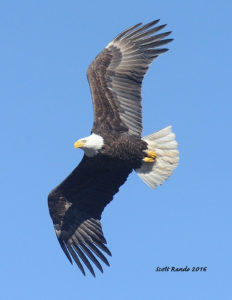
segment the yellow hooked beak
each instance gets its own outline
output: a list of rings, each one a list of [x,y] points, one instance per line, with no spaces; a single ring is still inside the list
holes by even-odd
[[[76,148],[80,148],[84,146],[85,144],[86,143],[79,141],[81,140],[79,140],[75,142],[74,145],[75,150]]]

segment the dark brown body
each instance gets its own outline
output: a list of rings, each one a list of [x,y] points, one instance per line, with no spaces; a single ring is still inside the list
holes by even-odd
[[[105,156],[110,158],[114,160],[115,159],[119,161],[122,166],[124,165],[129,166],[133,169],[137,168],[141,166],[142,160],[145,156],[145,150],[147,150],[147,143],[136,136],[132,136],[127,134],[120,134],[116,132],[112,132],[102,131],[101,134],[104,140],[104,144],[103,148],[98,152],[101,157]]]

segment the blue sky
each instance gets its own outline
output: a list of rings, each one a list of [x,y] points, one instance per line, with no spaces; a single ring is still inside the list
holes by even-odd
[[[141,299],[154,300],[231,299],[231,159],[232,104],[231,99],[231,17],[232,5],[230,1],[125,1],[119,0],[115,2],[103,1],[78,2],[74,1],[22,1],[3,1],[0,6],[0,31],[1,41],[0,54],[1,168],[0,172],[1,200],[1,244],[0,267],[1,299],[36,300],[83,299]],[[96,280],[89,274],[84,278],[75,265],[71,266],[57,242],[47,207],[47,194],[73,170],[83,155],[81,151],[72,149],[74,141],[89,134],[93,119],[91,99],[85,71],[92,60],[114,36],[124,29],[139,22],[148,22],[160,18],[173,33],[174,40],[169,46],[170,50],[153,63],[144,81],[143,90],[144,136],[171,124],[179,142],[180,164],[172,177],[155,191],[149,189],[134,172],[104,212],[102,221],[104,232],[113,255],[110,259],[111,268],[105,267],[103,276],[98,270]],[[186,267],[207,267],[207,272],[157,273],[154,268],[167,266]]]

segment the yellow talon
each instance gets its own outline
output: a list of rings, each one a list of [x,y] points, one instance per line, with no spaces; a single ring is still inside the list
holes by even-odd
[[[157,155],[154,151],[148,150],[146,154],[147,154],[147,157],[154,159],[158,156]]]
[[[150,163],[155,161],[156,160],[150,157],[146,157],[142,160],[145,162],[149,162]]]

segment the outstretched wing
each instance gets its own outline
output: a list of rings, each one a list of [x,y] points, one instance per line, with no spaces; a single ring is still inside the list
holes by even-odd
[[[105,264],[109,266],[108,262],[102,251],[109,255],[112,255],[105,245],[106,241],[103,234],[100,221],[102,212],[104,208],[113,198],[114,194],[118,192],[119,188],[126,180],[129,174],[132,170],[119,162],[111,159],[97,156],[93,158],[88,158],[84,156],[80,164],[64,181],[49,194],[48,199],[49,212],[53,221],[56,234],[60,244],[68,259],[72,264],[72,257],[84,275],[85,273],[81,260],[95,277],[95,273],[89,260],[91,260],[102,273],[103,271],[102,267],[97,258],[100,258]]]
[[[159,47],[170,42],[173,39],[163,39],[172,32],[156,33],[165,27],[165,25],[155,26],[159,20],[155,20],[145,25],[141,23],[131,27],[120,34],[110,43],[106,47],[94,60],[88,68],[87,75],[91,90],[94,109],[94,123],[92,131],[98,134],[102,129],[115,130],[122,132],[127,132],[132,135],[141,136],[142,128],[141,93],[141,87],[143,78],[153,60],[161,54],[169,49]]]

